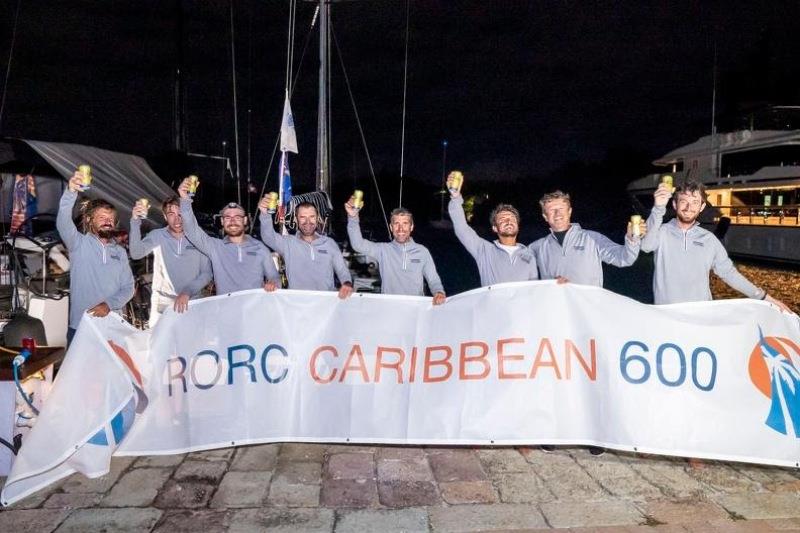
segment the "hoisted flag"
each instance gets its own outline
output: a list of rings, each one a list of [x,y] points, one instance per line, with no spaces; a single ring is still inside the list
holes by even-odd
[[[292,197],[292,185],[287,152],[283,152],[280,159],[279,196],[278,220],[283,220],[285,217],[285,206],[288,204]]]
[[[291,201],[292,194],[291,177],[289,167],[288,156],[288,152],[298,153],[295,128],[287,91],[285,99],[282,123],[281,125],[280,148],[282,153],[279,168],[279,199],[278,220],[284,220],[286,210],[285,206]]]
[[[293,117],[288,96],[288,93],[285,99],[282,123],[281,128],[280,151],[285,152],[289,152],[298,153],[296,134],[295,130]]]

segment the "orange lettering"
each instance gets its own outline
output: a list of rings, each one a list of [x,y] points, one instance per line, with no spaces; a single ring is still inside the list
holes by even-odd
[[[453,367],[449,361],[452,355],[452,349],[448,346],[432,346],[425,349],[424,370],[423,383],[447,381],[452,374]],[[443,375],[438,377],[432,377],[430,371],[433,366],[444,366],[446,369]],[[434,360],[430,356],[437,351],[445,352],[445,355],[442,359]]]
[[[588,366],[586,361],[574,343],[567,339],[565,343],[566,358],[565,369],[566,378],[571,379],[571,356],[574,354],[579,363],[583,367],[584,371],[591,381],[596,381],[596,347],[594,339],[589,339],[589,346],[591,366]]]
[[[309,365],[312,378],[315,381],[321,384],[325,384],[329,383],[335,379],[337,373],[337,369],[333,368],[329,376],[325,378],[320,377],[317,371],[317,359],[323,351],[331,352],[333,357],[338,357],[338,353],[335,347],[329,345],[318,347],[315,351],[314,351],[310,359]]]
[[[543,338],[540,343],[538,352],[537,352],[529,377],[531,379],[535,378],[540,366],[553,368],[557,379],[561,379],[561,375],[557,363],[554,352],[549,339]],[[549,360],[543,362],[543,356],[546,350],[549,354]]]
[[[412,348],[409,375],[409,383],[415,382],[416,370],[417,355],[418,351],[416,346]]]
[[[498,373],[498,379],[525,379],[525,373],[508,373],[505,369],[505,360],[511,360],[511,361],[524,359],[524,355],[518,354],[511,354],[507,355],[503,353],[506,344],[519,343],[525,343],[525,338],[510,338],[506,339],[499,339],[497,343]]]
[[[459,376],[460,380],[476,380],[486,378],[490,372],[490,366],[487,358],[489,350],[488,344],[480,341],[466,342],[460,345]],[[466,369],[468,363],[477,363],[483,365],[483,371],[478,374],[467,374]],[[467,355],[468,348],[478,348],[481,352],[476,355]]]
[[[369,384],[369,378],[362,352],[360,345],[355,344],[351,350],[342,371],[339,382],[343,382],[346,378],[347,373],[351,371],[357,371],[361,373],[362,381]],[[354,360],[356,360],[356,364],[352,364]]]
[[[397,373],[397,383],[402,384],[403,382],[401,366],[405,358],[404,352],[400,348],[384,347],[379,346],[377,350],[375,369],[374,380],[375,384],[380,382],[382,368],[395,369]],[[383,353],[394,353],[398,355],[396,362],[392,363],[383,363]]]

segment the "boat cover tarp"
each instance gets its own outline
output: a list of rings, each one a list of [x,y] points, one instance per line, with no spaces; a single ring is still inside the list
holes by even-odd
[[[105,199],[115,206],[119,214],[120,225],[127,227],[133,205],[140,198],[149,198],[154,208],[147,217],[160,223],[164,220],[158,207],[162,200],[174,193],[155,173],[143,158],[134,155],[110,151],[84,145],[27,140],[23,140],[56,170],[64,179],[69,179],[80,164],[87,164],[92,167],[93,181],[90,189],[85,193],[88,197]]]

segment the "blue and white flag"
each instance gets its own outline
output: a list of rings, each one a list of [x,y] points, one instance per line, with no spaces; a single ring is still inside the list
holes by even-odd
[[[283,219],[285,216],[285,207],[290,201],[292,197],[292,189],[290,169],[289,170],[288,153],[282,152],[279,168],[280,173],[279,180],[279,219]]]
[[[293,117],[288,96],[288,93],[285,99],[282,123],[281,126],[280,149],[283,153],[289,152],[298,153],[296,134],[295,130]]]

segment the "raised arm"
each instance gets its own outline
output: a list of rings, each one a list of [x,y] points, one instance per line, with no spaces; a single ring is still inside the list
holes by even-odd
[[[456,236],[469,253],[476,258],[481,245],[484,241],[467,222],[463,208],[463,198],[460,194],[452,195],[448,205],[448,212],[451,219]]]
[[[209,236],[200,228],[193,211],[192,204],[193,202],[188,193],[189,179],[186,177],[178,188],[178,192],[180,197],[180,208],[183,224],[184,232],[188,240],[201,252],[208,256],[211,255],[213,248],[213,238]]]
[[[631,265],[636,261],[640,248],[639,239],[626,237],[624,244],[617,244],[602,234],[595,232],[590,232],[599,250],[601,260],[606,263],[619,267],[626,267]]]
[[[130,221],[129,244],[130,257],[135,260],[143,258],[159,245],[149,233],[143,240],[141,236],[141,219],[133,217]]]
[[[80,233],[74,223],[72,216],[74,205],[77,199],[79,190],[82,182],[82,177],[76,172],[70,180],[60,199],[56,222],[56,226],[61,239],[69,250],[73,250],[80,242]]]
[[[261,240],[271,249],[276,252],[285,257],[287,252],[286,236],[277,233],[274,229],[272,217],[264,210],[259,216]]]
[[[663,218],[666,212],[666,206],[672,195],[671,189],[666,185],[661,183],[654,193],[654,205],[648,218],[646,224],[646,232],[641,241],[641,250],[647,252],[651,252],[657,249],[659,245],[659,238],[660,228],[663,222]]]
[[[357,213],[354,217],[348,212],[347,232],[351,247],[355,251],[380,260],[379,256],[380,247],[375,243],[363,238],[360,228],[360,223]]]

